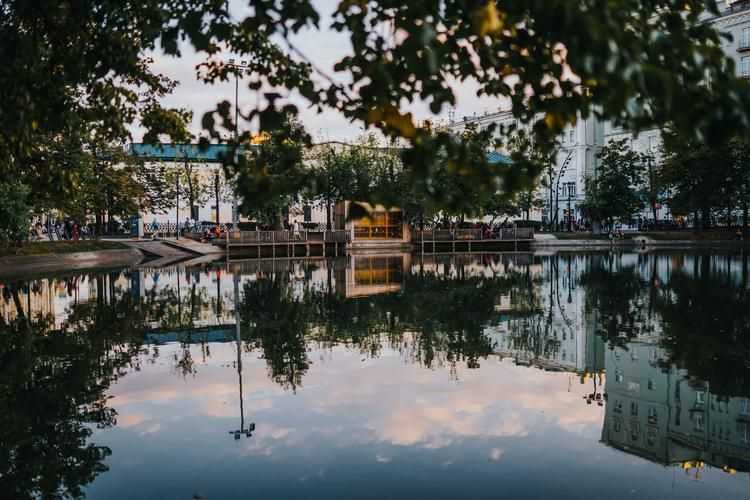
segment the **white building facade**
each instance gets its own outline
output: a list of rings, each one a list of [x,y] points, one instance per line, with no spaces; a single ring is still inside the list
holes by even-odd
[[[544,201],[545,208],[532,215],[532,219],[555,222],[563,229],[571,221],[578,220],[578,204],[585,199],[585,178],[595,175],[598,163],[597,156],[602,147],[614,141],[629,140],[633,151],[650,154],[657,165],[659,161],[662,144],[661,132],[659,128],[648,129],[635,133],[617,126],[610,122],[598,120],[594,115],[566,128],[560,139],[560,145],[554,162],[552,177],[544,176],[549,187],[541,186],[538,192]],[[750,0],[717,0],[720,16],[706,18],[718,31],[732,37],[732,41],[724,41],[722,47],[726,55],[734,61],[738,76],[750,79]],[[498,126],[498,138],[502,139],[502,131],[513,125],[517,128],[530,127],[517,121],[510,110],[499,110],[495,112],[466,116],[449,124],[449,129],[459,132],[471,124],[483,129],[493,124]],[[657,205],[657,218],[661,220],[672,219],[668,204]],[[640,215],[643,220],[653,219],[652,208],[647,206]]]

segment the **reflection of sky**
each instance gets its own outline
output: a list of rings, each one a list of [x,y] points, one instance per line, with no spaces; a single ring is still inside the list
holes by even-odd
[[[381,357],[372,360],[344,347],[308,352],[312,364],[296,394],[283,389],[268,378],[265,361],[255,352],[243,355],[243,381],[246,421],[258,425],[253,437],[235,441],[229,432],[240,427],[235,344],[209,344],[210,356],[204,357],[199,345],[190,347],[197,373],[184,377],[174,369],[174,356],[183,356],[180,345],[161,346],[155,363],[143,363],[141,371],[129,373],[109,389],[110,403],[119,412],[117,428],[95,431],[92,441],[113,448],[106,462],[112,470],[99,476],[89,490],[90,498],[190,498],[194,493],[209,498],[424,498],[508,498],[593,497],[620,498],[672,496],[682,498],[721,497],[736,498],[750,490],[747,474],[729,476],[716,470],[705,470],[702,482],[691,481],[681,469],[663,467],[599,444],[604,408],[586,404],[582,397],[593,389],[574,374],[549,372],[517,366],[492,358],[482,361],[481,369],[469,370],[460,364],[454,377],[447,368],[429,369],[405,362],[398,352],[384,347]]]

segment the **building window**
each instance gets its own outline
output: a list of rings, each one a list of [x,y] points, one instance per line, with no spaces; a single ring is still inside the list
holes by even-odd
[[[613,428],[614,432],[620,432],[622,427],[622,419],[620,418],[614,418],[613,423]]]
[[[623,380],[623,374],[622,370],[616,370],[615,373],[615,381],[618,382],[622,382]]]
[[[571,130],[569,134],[571,144],[572,143],[573,143],[575,139],[575,131],[573,130]]]
[[[750,77],[750,56],[746,56],[741,58],[741,76],[744,77]]]
[[[701,412],[697,412],[693,413],[692,418],[694,425],[694,430],[698,432],[703,432],[704,426],[703,417],[703,413]]]
[[[357,239],[402,239],[402,212],[372,212],[369,219],[366,217],[357,221],[354,227],[354,237]]]
[[[629,425],[630,436],[632,441],[634,442],[638,441],[638,440],[640,436],[640,427],[638,423],[636,422],[630,422]]]
[[[631,402],[630,407],[630,412],[631,416],[637,417],[638,415],[638,403],[636,402]]]
[[[704,397],[705,395],[706,394],[702,391],[697,391],[696,394],[696,402],[695,400],[696,405],[703,405],[705,401]]]
[[[744,397],[739,399],[739,410],[740,414],[745,415],[750,415],[750,399]]]
[[[633,347],[631,350],[631,360],[633,361],[637,361],[639,358],[639,354],[637,348]]]
[[[394,257],[384,256],[382,257],[367,257],[359,258],[354,261],[354,283],[357,285],[386,285],[396,283],[401,283],[403,278],[403,260],[399,257]]]
[[[652,447],[656,445],[658,434],[658,429],[654,427],[649,427],[647,428],[647,432],[646,441],[648,446]]]
[[[651,390],[655,390],[655,382],[653,378],[649,378],[648,381],[648,389]]]
[[[620,400],[616,400],[615,403],[613,410],[616,413],[622,413],[622,401]]]
[[[648,423],[650,424],[654,424],[654,425],[658,423],[658,415],[656,409],[653,407],[648,407]]]
[[[650,361],[654,363],[658,361],[659,357],[659,354],[657,348],[650,348],[650,355],[649,357]]]
[[[740,42],[741,44],[740,46],[744,48],[745,47],[750,47],[750,28],[747,27],[742,29],[742,33]]]
[[[311,222],[312,220],[312,208],[310,205],[306,205],[304,208],[303,218],[304,216],[304,222]]]
[[[744,445],[750,444],[750,423],[743,421],[739,421],[737,424],[737,430],[740,436],[740,443]]]

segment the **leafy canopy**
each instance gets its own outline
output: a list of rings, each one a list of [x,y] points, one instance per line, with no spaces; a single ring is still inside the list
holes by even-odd
[[[241,110],[239,124],[234,122],[229,101],[220,102],[202,121],[208,140],[226,141],[227,132],[240,131],[240,144],[258,132],[284,128],[283,113],[296,111],[289,98],[298,94],[317,110],[333,109],[354,121],[407,143],[403,158],[413,174],[411,180],[431,178],[441,154],[461,164],[470,152],[446,130],[436,134],[418,123],[407,109],[410,103],[424,103],[435,114],[456,103],[455,82],[475,82],[478,94],[510,101],[514,116],[532,125],[540,143],[550,148],[565,126],[593,113],[633,129],[672,122],[680,131],[700,140],[721,138],[728,131],[746,131],[749,124],[750,86],[736,76],[732,61],[721,52],[719,33],[702,20],[717,12],[715,3],[702,0],[533,0],[509,2],[486,0],[433,0],[414,2],[387,0],[342,0],[335,6],[331,26],[323,26],[322,14],[310,0],[248,0],[241,14],[230,12],[225,0],[69,0],[43,3],[25,0],[9,0],[0,5],[0,85],[4,89],[0,99],[0,176],[28,165],[26,155],[38,130],[54,137],[82,125],[92,134],[111,139],[127,137],[130,124],[143,125],[147,142],[166,136],[176,141],[186,141],[190,111],[163,107],[161,101],[176,83],[150,69],[150,56],[156,51],[179,57],[181,45],[190,45],[207,58],[197,71],[206,82],[224,81],[240,70],[221,63],[222,52],[248,61],[248,89],[263,94],[262,108]],[[345,35],[352,50],[335,65],[333,76],[319,70],[295,43],[295,34],[303,30],[330,29]],[[239,184],[248,196],[265,186],[263,193],[291,192],[298,183],[266,178],[262,172]],[[486,163],[477,163],[465,178],[469,190],[478,192],[501,182],[503,174],[492,171]],[[50,165],[50,174],[65,180],[65,166]],[[227,158],[229,172],[243,174],[233,155]],[[507,182],[509,190],[524,188]]]
[[[643,206],[643,202],[637,191],[637,187],[643,183],[646,170],[647,157],[643,154],[635,151],[629,147],[627,139],[610,142],[598,155],[601,163],[596,172],[596,177],[587,177],[586,182],[586,199],[579,207],[584,216],[598,223],[606,223],[611,228],[614,220],[629,223],[633,221],[634,216]]]

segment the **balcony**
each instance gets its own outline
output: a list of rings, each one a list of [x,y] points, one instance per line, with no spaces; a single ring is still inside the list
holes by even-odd
[[[741,40],[738,45],[737,50],[738,53],[750,52],[750,41],[743,41]]]
[[[750,1],[736,1],[730,5],[727,14],[731,14],[739,12],[750,9]]]

